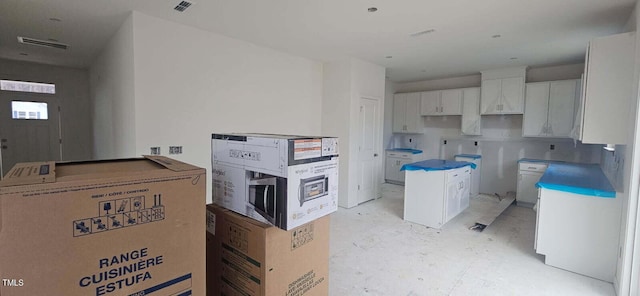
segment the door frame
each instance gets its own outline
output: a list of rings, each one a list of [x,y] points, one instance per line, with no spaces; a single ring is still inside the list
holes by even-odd
[[[63,159],[63,149],[62,126],[61,115],[62,117],[61,104],[60,99],[53,94],[39,93],[26,92],[6,91],[0,90],[0,102],[6,100],[10,104],[11,101],[40,102],[44,102],[48,104],[49,119],[53,118],[52,114],[55,114],[55,120],[57,121],[52,123],[56,125],[57,133],[53,136],[58,138],[56,145],[58,148],[55,154],[59,161]],[[4,161],[1,147],[0,150],[0,180],[4,179]],[[7,112],[10,117],[11,111]]]
[[[382,115],[384,112],[382,98],[376,96],[360,95],[358,99],[358,109],[357,128],[358,132],[356,136],[357,141],[355,141],[356,148],[359,148],[361,137],[361,133],[362,131],[360,127],[361,119],[362,100],[365,99],[374,101],[376,105],[376,112],[374,121],[376,125],[374,128],[374,148],[375,173],[373,193],[374,195],[372,199],[376,199],[381,197],[381,185],[384,181],[384,175],[382,171],[383,167],[383,156],[381,150],[383,146],[382,142],[383,134],[383,120]],[[363,177],[359,168],[361,153],[360,149],[354,149],[358,154],[356,158],[357,170],[357,179],[358,186],[362,177]],[[356,201],[356,205],[361,203],[359,198],[360,190],[357,190]]]

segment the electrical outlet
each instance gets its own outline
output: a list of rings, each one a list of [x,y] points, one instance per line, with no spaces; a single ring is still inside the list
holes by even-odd
[[[478,142],[476,141],[474,141],[474,146],[478,146]]]
[[[443,143],[445,146],[447,144],[447,140],[444,140]]]
[[[169,154],[182,154],[182,146],[169,146]]]
[[[161,148],[159,147],[150,147],[150,155],[160,155],[161,153]]]
[[[550,145],[550,150],[555,150],[555,145],[553,144]]]

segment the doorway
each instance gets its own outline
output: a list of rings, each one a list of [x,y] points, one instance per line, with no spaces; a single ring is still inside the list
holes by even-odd
[[[16,163],[25,162],[61,160],[62,148],[62,139],[60,131],[60,111],[58,99],[50,95],[7,91],[0,91],[0,168],[3,177]]]
[[[357,203],[359,204],[374,199],[379,196],[380,176],[380,157],[379,132],[380,126],[379,122],[380,110],[380,100],[378,99],[361,97],[360,104],[358,126],[358,176],[358,192]]]

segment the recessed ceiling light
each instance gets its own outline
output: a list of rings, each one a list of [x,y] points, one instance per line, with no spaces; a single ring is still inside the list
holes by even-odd
[[[371,7],[366,10],[369,12],[376,12],[378,9],[375,7]]]
[[[18,53],[23,56],[28,56],[28,54],[26,53],[20,52],[22,53]]]
[[[417,37],[423,35],[429,34],[435,32],[435,29],[428,29],[430,30],[426,30],[410,34],[411,37]]]
[[[499,38],[502,36],[498,34],[497,34],[490,37],[495,38]]]
[[[390,56],[385,56],[385,58],[390,59],[394,56],[392,56],[388,55]]]
[[[61,22],[61,19],[57,18],[52,18],[54,17],[48,19],[51,21],[56,22]]]

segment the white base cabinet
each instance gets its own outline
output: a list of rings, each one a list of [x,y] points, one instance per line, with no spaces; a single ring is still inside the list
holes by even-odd
[[[425,171],[423,170],[407,171],[405,181],[405,189],[404,220],[439,229],[447,222],[465,210],[469,205],[469,194],[471,166],[467,166],[459,168],[446,170]]]
[[[405,181],[405,171],[400,171],[401,167],[406,164],[416,162],[421,159],[422,154],[414,154],[410,152],[386,151],[385,172],[385,178],[386,182],[400,185],[404,185]]]
[[[538,206],[537,228],[535,247],[538,254],[545,255],[545,264],[560,268],[609,282],[613,282],[616,269],[620,228],[621,198],[603,198],[541,188]]]
[[[516,195],[516,202],[518,206],[531,207],[538,201],[538,190],[535,185],[544,173],[548,166],[548,164],[539,162],[527,162],[523,161],[519,162],[517,190]]]
[[[455,158],[456,161],[464,161],[474,163],[476,166],[476,168],[471,170],[470,181],[470,188],[469,193],[471,198],[476,197],[480,192],[480,186],[482,161],[482,158],[460,155],[456,155]]]

